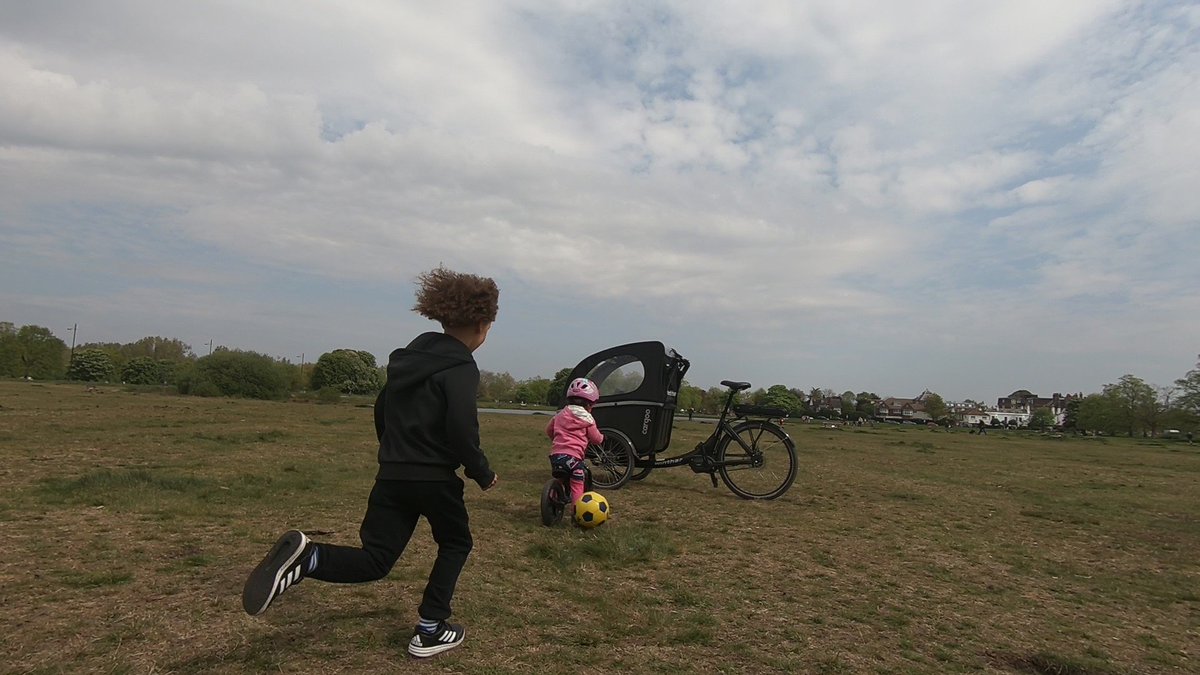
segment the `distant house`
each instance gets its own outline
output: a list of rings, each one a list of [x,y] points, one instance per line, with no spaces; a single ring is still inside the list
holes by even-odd
[[[945,402],[947,413],[952,416],[960,416],[974,407],[972,404],[966,402],[952,401],[947,401]]]
[[[1055,393],[1049,398],[1040,397],[1026,390],[1018,390],[1006,397],[1002,397],[997,400],[997,413],[1015,418],[1021,418],[1023,413],[1024,424],[1027,424],[1030,416],[1034,410],[1041,408],[1048,408],[1054,417],[1054,425],[1063,425],[1068,405],[1071,401],[1083,398],[1083,393],[1063,395],[1059,393]]]
[[[878,402],[876,409],[876,417],[886,421],[923,423],[933,421],[926,410],[925,401],[931,393],[927,390],[915,398],[906,398],[888,397]]]
[[[1023,427],[1028,426],[1031,417],[1031,413],[1020,410],[995,410],[993,411],[988,411],[992,418],[992,421],[1003,426],[1010,426]]]
[[[992,416],[990,412],[977,408],[969,408],[959,412],[958,415],[962,425],[973,427],[978,426],[981,422],[985,425],[991,425]]]
[[[842,411],[842,396],[829,396],[815,399],[810,397],[808,402],[811,410],[816,414],[823,413],[834,413],[840,415]]]

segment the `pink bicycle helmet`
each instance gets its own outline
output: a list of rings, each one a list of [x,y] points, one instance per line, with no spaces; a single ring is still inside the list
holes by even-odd
[[[590,380],[586,378],[577,378],[569,384],[566,394],[567,398],[576,397],[581,398],[593,403],[599,399],[600,395],[596,385]]]

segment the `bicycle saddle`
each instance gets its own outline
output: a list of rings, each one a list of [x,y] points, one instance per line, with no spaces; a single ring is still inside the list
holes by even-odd
[[[738,382],[723,380],[720,384],[736,391],[748,389],[751,387],[751,383],[745,382]]]

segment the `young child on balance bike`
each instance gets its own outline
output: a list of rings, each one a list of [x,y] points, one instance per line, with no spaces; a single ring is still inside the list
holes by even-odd
[[[589,444],[602,444],[604,439],[591,414],[591,409],[600,396],[596,384],[586,378],[577,378],[569,384],[566,395],[566,405],[551,419],[546,428],[546,434],[553,441],[549,456],[553,478],[543,487],[541,506],[542,523],[548,527],[560,522],[567,506],[571,506],[570,513],[573,523],[575,506],[584,492],[591,489],[591,475],[585,464],[586,451]]]

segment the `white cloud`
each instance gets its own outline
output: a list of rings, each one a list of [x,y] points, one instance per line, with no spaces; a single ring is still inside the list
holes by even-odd
[[[836,350],[874,351],[881,339],[907,355],[933,343],[954,351],[1032,328],[1093,354],[1117,349],[1093,315],[1194,328],[1171,309],[1195,306],[1196,273],[1183,251],[1199,247],[1196,156],[1200,151],[1200,54],[1194,36],[1200,13],[1172,2],[1014,2],[970,7],[957,2],[789,2],[535,3],[472,3],[431,8],[368,1],[334,11],[316,3],[173,4],[128,1],[105,4],[50,2],[13,6],[0,30],[0,243],[22,274],[70,277],[73,267],[101,275],[89,257],[104,256],[163,281],[196,287],[196,304],[219,303],[236,268],[348,284],[407,284],[417,271],[440,262],[510,278],[531,292],[609,308],[647,330],[677,331],[723,347],[747,338],[743,323],[753,320],[797,376],[835,378]],[[122,277],[129,297],[160,308],[143,319],[187,313]],[[246,288],[251,304],[225,303],[234,314],[280,300]],[[748,367],[769,369],[769,350],[748,352]],[[1062,331],[1058,320],[1089,329]]]

